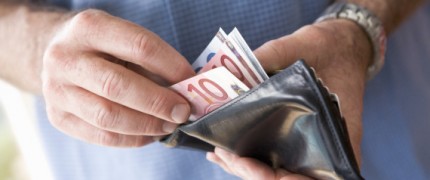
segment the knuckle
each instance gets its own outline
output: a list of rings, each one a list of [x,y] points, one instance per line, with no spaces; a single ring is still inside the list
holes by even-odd
[[[119,113],[117,109],[113,107],[110,103],[99,103],[101,104],[97,105],[97,109],[95,114],[94,121],[95,125],[99,127],[104,129],[108,129],[114,127],[117,123],[118,115]]]
[[[129,81],[127,80],[123,71],[119,70],[120,71],[108,71],[104,72],[101,76],[101,91],[105,96],[116,99],[119,98],[123,89],[128,89],[130,85]]]
[[[49,46],[46,50],[43,57],[44,65],[48,65],[47,67],[51,67],[49,65],[56,64],[57,60],[63,59],[65,56],[65,54],[61,45],[57,43],[56,43],[49,45]]]
[[[275,56],[280,58],[281,59],[285,59],[285,51],[283,51],[284,44],[281,39],[274,39],[269,41],[268,41],[265,46],[269,48],[275,55]]]
[[[176,65],[177,69],[176,71],[170,71],[166,72],[168,76],[169,74],[170,76],[168,77],[173,77],[173,82],[176,83],[190,77],[194,76],[195,74],[194,72],[187,61],[183,60],[185,61],[175,61],[178,62],[177,67]]]
[[[69,35],[71,35],[71,37],[75,37],[74,41],[75,40],[82,43],[87,42],[81,38],[85,37],[96,36],[104,32],[99,28],[99,24],[104,22],[106,21],[102,18],[105,18],[108,14],[103,11],[99,10],[92,9],[88,9],[77,14],[72,18],[68,24],[65,29],[65,33]]]
[[[96,143],[103,145],[110,146],[118,146],[120,141],[120,139],[119,134],[114,133],[106,131],[100,130],[96,132],[95,139]]]
[[[48,71],[48,72],[61,70],[65,70],[72,69],[74,61],[72,60],[71,56],[66,53],[67,48],[63,45],[59,43],[54,43],[49,46],[45,52],[43,59],[43,61],[44,71]]]
[[[60,115],[55,108],[51,106],[47,106],[46,110],[48,117],[48,119],[52,126],[58,129],[63,129],[64,124],[66,120],[66,119],[65,115]]]
[[[91,26],[98,22],[100,17],[106,15],[106,13],[100,10],[93,9],[89,9],[81,12],[80,12],[73,17],[70,23],[70,24],[72,27]]]
[[[132,46],[132,52],[134,56],[138,59],[144,64],[148,62],[160,48],[159,46],[160,46],[159,42],[153,39],[152,35],[146,31],[143,30],[136,34],[136,35],[133,41]]]
[[[49,79],[48,80],[44,80],[42,84],[42,92],[46,102],[58,102],[58,97],[65,98],[64,93],[64,88],[60,83],[59,85],[56,81]]]
[[[45,85],[45,83],[42,87],[42,92],[46,103],[52,103],[54,104],[56,100],[56,98],[54,97],[58,96],[53,94],[58,94],[58,92],[54,89],[49,87],[53,87],[50,85]]]

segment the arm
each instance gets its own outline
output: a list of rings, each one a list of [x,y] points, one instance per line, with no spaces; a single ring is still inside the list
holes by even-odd
[[[5,80],[24,90],[39,94],[41,93],[41,82],[40,75],[42,68],[42,60],[43,54],[49,42],[53,37],[56,30],[62,26],[65,20],[71,16],[71,13],[58,9],[53,8],[33,7],[29,4],[25,4],[20,2],[14,1],[0,0],[0,68],[0,78]]]

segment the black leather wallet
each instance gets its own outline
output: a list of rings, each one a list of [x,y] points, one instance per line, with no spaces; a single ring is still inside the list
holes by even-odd
[[[275,75],[261,84],[210,113],[193,122],[181,125],[174,133],[160,140],[170,147],[185,147],[213,152],[214,146],[220,147],[241,156],[255,158],[275,168],[283,168],[289,171],[318,179],[363,179],[360,175],[359,169],[352,150],[344,120],[341,116],[336,95],[330,94],[328,91],[316,77],[314,72],[303,61],[299,61]]]

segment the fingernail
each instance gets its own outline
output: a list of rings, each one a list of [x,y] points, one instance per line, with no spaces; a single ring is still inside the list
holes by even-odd
[[[172,111],[171,116],[174,121],[179,123],[183,123],[183,122],[187,121],[187,120],[189,116],[189,109],[188,105],[184,104],[177,104],[179,105],[175,105]]]
[[[174,124],[169,122],[165,122],[162,127],[163,131],[167,133],[172,133],[176,129],[178,125],[176,124]]]

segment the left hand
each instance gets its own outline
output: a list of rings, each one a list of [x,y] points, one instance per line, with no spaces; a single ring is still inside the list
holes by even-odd
[[[342,114],[345,118],[351,143],[358,163],[360,164],[360,147],[362,131],[362,126],[361,122],[363,105],[363,97],[366,80],[366,71],[372,57],[372,51],[370,42],[364,31],[357,25],[351,21],[338,19],[322,22],[302,27],[294,33],[266,43],[254,51],[255,54],[264,68],[268,72],[284,69],[299,59],[304,59],[306,63],[315,69],[317,74],[332,93],[336,93],[339,96]],[[279,170],[274,170],[249,158],[240,158],[217,149],[214,154],[208,153],[208,159],[223,167],[226,171],[246,179],[267,179],[266,177],[277,179],[283,178],[285,171]]]
[[[304,59],[308,65],[314,68],[318,76],[329,89],[333,93],[337,94],[340,100],[340,110],[346,121],[349,136],[357,161],[360,162],[360,147],[362,131],[362,127],[361,120],[362,116],[364,88],[365,88],[367,68],[373,57],[371,45],[369,40],[365,33],[358,25],[353,22],[348,20],[337,19],[333,20],[325,21],[303,27],[292,34],[267,42],[257,49],[254,52],[267,72],[281,70],[287,67],[299,59]]]

